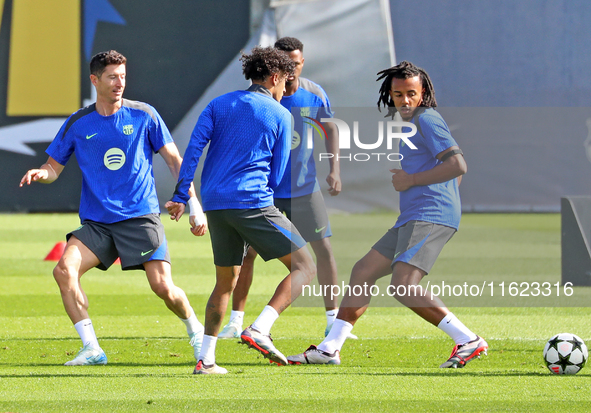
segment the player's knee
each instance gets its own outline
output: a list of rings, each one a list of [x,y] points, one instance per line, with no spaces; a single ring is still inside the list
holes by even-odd
[[[151,285],[152,291],[160,298],[164,300],[170,299],[172,296],[172,290],[171,286],[166,283],[156,283]]]
[[[399,287],[406,287],[415,285],[419,284],[414,280],[407,277],[392,277],[391,282],[392,287],[398,288]]]
[[[355,263],[352,269],[351,276],[351,280],[354,280],[363,278],[364,274],[367,272],[361,260]]]
[[[316,256],[318,261],[322,261],[329,262],[333,260],[334,260],[333,255],[331,250],[323,248],[316,251],[315,250],[315,254]]]
[[[311,243],[315,254],[318,260],[323,260],[328,261],[333,259],[332,247],[327,237],[321,240]]]
[[[297,269],[301,271],[305,275],[307,279],[308,279],[310,283],[315,276],[317,272],[317,268],[310,256],[300,259],[302,260],[297,260],[297,266],[296,264]]]
[[[239,276],[237,276],[233,278],[230,285],[229,290],[232,291],[235,289],[239,279]]]
[[[219,293],[222,294],[232,293],[238,283],[239,275],[237,274],[230,277],[219,279],[216,282],[215,290]]]
[[[239,278],[239,273],[234,274],[227,274],[226,276],[217,278],[215,288],[218,292],[223,293],[231,293],[236,286]]]
[[[364,262],[363,260],[359,260],[352,268],[350,284],[353,285],[361,285],[365,282],[370,282],[368,281],[373,280],[376,278],[374,275]]]
[[[214,289],[214,294],[217,295],[231,293],[234,289],[238,281],[240,274],[240,267],[236,266],[231,268],[227,267],[220,267],[216,266],[216,283]]]
[[[67,285],[71,282],[71,280],[76,278],[77,276],[73,270],[67,266],[60,260],[53,270],[53,276],[55,280],[60,287]]]
[[[422,271],[415,267],[405,263],[396,263],[392,276],[391,281],[391,285],[396,287],[401,286],[407,286],[418,285],[426,273]]]

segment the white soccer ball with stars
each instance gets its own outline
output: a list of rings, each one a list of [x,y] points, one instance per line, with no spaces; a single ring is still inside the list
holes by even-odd
[[[544,359],[548,368],[552,373],[559,374],[568,374],[573,375],[579,372],[584,366],[588,357],[588,351],[586,346],[582,339],[573,334],[567,333],[562,333],[556,335],[549,340],[544,347],[543,354]]]

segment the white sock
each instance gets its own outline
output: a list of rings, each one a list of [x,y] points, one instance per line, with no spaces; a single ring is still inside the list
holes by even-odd
[[[277,319],[279,315],[275,309],[271,306],[267,305],[252,325],[252,327],[259,332],[264,335],[270,335],[270,330]]]
[[[327,327],[333,326],[332,325],[336,319],[338,312],[338,308],[336,309],[326,311],[327,325]]]
[[[191,315],[190,315],[188,319],[184,319],[180,318],[180,319],[186,326],[188,335],[191,336],[191,334],[197,333],[201,333],[204,331],[204,327],[198,320],[192,308],[190,308]]]
[[[477,338],[476,334],[475,334],[470,330],[452,313],[448,313],[441,321],[437,327],[443,331],[447,334],[453,339],[455,343],[459,345],[464,344]]]
[[[333,324],[332,328],[328,335],[323,341],[317,348],[328,353],[333,354],[336,350],[340,351],[347,337],[352,330],[353,329],[353,325],[345,321],[340,319],[336,319]]]
[[[199,360],[202,360],[204,365],[210,366],[215,364],[215,350],[217,341],[217,337],[206,335],[204,335],[203,338],[202,346],[200,351]]]
[[[92,323],[90,319],[85,319],[80,321],[74,325],[83,343],[83,346],[89,346],[92,348],[98,349],[100,348]]]
[[[230,321],[234,321],[238,324],[242,325],[243,323],[244,316],[245,312],[243,311],[239,311],[231,310]]]

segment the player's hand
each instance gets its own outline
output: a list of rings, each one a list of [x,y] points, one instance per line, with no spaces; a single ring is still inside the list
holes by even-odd
[[[195,216],[190,216],[189,223],[190,221],[191,228],[191,232],[196,236],[202,236],[206,234],[208,228],[207,223],[204,223],[200,225],[196,225],[195,218]]]
[[[328,191],[331,196],[335,196],[339,194],[341,192],[342,186],[341,179],[339,174],[334,172],[332,172],[327,176],[326,181],[328,183],[329,187]]]
[[[396,191],[400,192],[405,191],[414,186],[414,182],[413,175],[410,175],[401,169],[389,169],[393,174],[392,179],[392,183]]]
[[[20,187],[21,187],[25,184],[30,185],[32,181],[33,182],[37,181],[41,179],[48,179],[49,173],[49,171],[45,169],[31,169],[24,175],[20,182],[19,188]]]
[[[176,219],[177,223],[184,213],[185,209],[185,204],[183,203],[169,201],[164,205],[167,210],[170,216],[171,221]]]

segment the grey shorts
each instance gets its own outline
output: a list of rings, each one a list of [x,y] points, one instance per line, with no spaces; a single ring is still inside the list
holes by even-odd
[[[144,269],[143,263],[153,260],[160,260],[170,262],[170,257],[162,223],[158,214],[151,214],[134,218],[110,224],[105,224],[92,221],[83,221],[81,226],[66,235],[67,240],[73,235],[78,239],[98,257],[100,264],[96,267],[102,270],[107,270],[119,256],[123,270],[131,270]]]
[[[306,242],[292,223],[273,205],[265,208],[245,209],[211,210],[206,212],[214,257],[214,265],[224,267],[242,265],[243,259],[250,244],[265,261],[285,256],[305,246]]]
[[[433,266],[444,245],[450,240],[455,233],[457,229],[441,225],[423,221],[410,221],[400,227],[396,228],[391,228],[372,248],[384,256],[392,260],[392,266],[399,261],[405,262],[429,273]]]
[[[275,205],[280,211],[285,213],[289,220],[293,223],[307,242],[316,241],[332,235],[327,211],[321,191],[316,191],[311,194],[303,196],[291,198],[276,198],[274,201]]]

